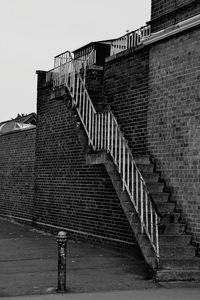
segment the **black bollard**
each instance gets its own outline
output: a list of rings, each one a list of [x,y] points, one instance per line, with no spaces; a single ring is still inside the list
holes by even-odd
[[[66,232],[62,231],[60,231],[57,236],[58,250],[58,277],[57,288],[57,292],[66,292],[66,257],[67,241],[67,237]]]

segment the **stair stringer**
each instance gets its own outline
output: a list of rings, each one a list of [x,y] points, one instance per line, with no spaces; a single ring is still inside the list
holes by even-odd
[[[155,271],[158,267],[158,260],[154,253],[153,248],[151,250],[151,246],[145,234],[141,234],[141,222],[139,218],[135,208],[131,200],[129,195],[125,189],[123,192],[123,185],[121,177],[116,167],[110,154],[104,151],[95,153],[87,154],[86,159],[87,164],[103,164],[111,180],[113,186],[119,199],[122,208],[125,214],[133,232],[136,240],[145,259],[151,270],[155,273]]]

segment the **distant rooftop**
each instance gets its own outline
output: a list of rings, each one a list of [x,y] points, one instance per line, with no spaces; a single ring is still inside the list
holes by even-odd
[[[3,134],[17,130],[21,130],[30,129],[36,127],[37,119],[37,117],[35,113],[30,113],[30,114],[17,117],[17,118],[1,122],[0,125],[0,135]]]

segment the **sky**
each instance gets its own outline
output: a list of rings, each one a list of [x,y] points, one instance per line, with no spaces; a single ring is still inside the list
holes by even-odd
[[[125,34],[127,30],[131,31],[143,26],[146,22],[150,20],[150,12],[151,0],[124,0],[120,1],[114,0],[0,0],[0,69],[0,122],[6,120],[16,117],[18,113],[22,113],[27,114],[32,112],[36,112],[37,92],[37,81],[36,70],[43,70],[47,71],[53,68],[54,56],[67,50],[72,51],[90,42],[107,39],[117,38]]]

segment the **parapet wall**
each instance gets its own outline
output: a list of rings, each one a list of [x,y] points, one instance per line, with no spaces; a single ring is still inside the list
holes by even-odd
[[[34,175],[35,153],[35,136],[36,130],[34,127],[33,129],[23,130],[8,133],[0,136],[0,215],[11,217],[22,218],[30,221],[32,220],[33,206],[34,184]]]
[[[108,175],[103,165],[86,165],[87,140],[80,126],[80,122],[75,115],[75,111],[71,109],[70,95],[66,92],[59,94],[59,90],[54,92],[51,85],[41,85],[38,90],[37,126],[36,149],[35,184],[34,223],[42,226],[52,228],[63,227],[73,239],[77,237],[107,244],[118,244],[127,246],[134,244],[134,239],[133,234]]]

